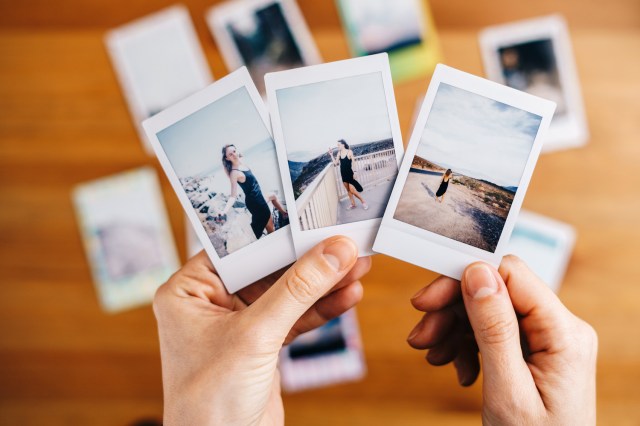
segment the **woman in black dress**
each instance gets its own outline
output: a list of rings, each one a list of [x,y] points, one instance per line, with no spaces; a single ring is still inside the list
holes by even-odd
[[[443,175],[440,185],[435,195],[435,198],[437,202],[439,197],[440,198],[439,202],[442,203],[444,199],[444,196],[448,188],[449,182],[452,176],[452,171],[451,169],[447,169],[445,173]]]
[[[238,186],[241,187],[245,195],[245,201],[246,207],[251,214],[251,227],[257,239],[261,237],[265,228],[268,233],[272,233],[275,229],[272,215],[266,200],[271,201],[276,208],[282,215],[286,215],[287,213],[275,195],[270,195],[267,200],[263,195],[259,183],[249,168],[244,165],[241,160],[241,156],[233,144],[222,147],[222,162],[226,173],[230,181],[231,187],[231,195],[224,209],[220,214],[224,217],[232,207],[236,200],[238,195]]]
[[[367,210],[369,207],[363,198],[358,192],[362,192],[363,188],[357,180],[355,180],[352,165],[354,157],[353,152],[345,140],[339,140],[337,145],[338,147],[338,155],[334,158],[333,153],[333,149],[329,149],[329,154],[334,165],[336,166],[340,165],[341,178],[351,203],[348,209],[352,209],[356,208],[355,197],[362,203],[363,210]]]

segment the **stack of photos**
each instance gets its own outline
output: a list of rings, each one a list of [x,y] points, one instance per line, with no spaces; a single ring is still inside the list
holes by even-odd
[[[267,73],[321,63],[321,59],[317,49],[295,0],[232,0],[212,7],[207,14],[208,25],[217,42],[226,64],[231,71],[243,66],[247,67],[259,91],[264,94],[264,75]]]
[[[553,103],[444,66],[438,65],[410,140],[409,147],[373,249],[459,279],[465,266],[476,260],[484,260],[497,266],[503,254],[542,143],[541,136],[548,125],[555,107]]]
[[[386,52],[389,56],[392,75],[396,82],[425,75],[432,71],[440,58],[438,37],[430,15],[427,2],[419,0],[337,0],[338,6],[353,56],[363,56]]]
[[[270,74],[266,76],[267,92],[287,203],[292,216],[292,233],[297,254],[301,255],[322,239],[338,233],[354,238],[362,255],[371,254],[371,245],[387,203],[397,173],[398,163],[403,151],[387,56],[381,54],[361,58]]]
[[[173,6],[110,31],[105,38],[107,48],[137,130],[147,152],[152,155],[153,150],[146,137],[140,123],[145,119],[150,117],[210,84],[213,80],[188,11],[185,6]]]
[[[148,136],[200,240],[229,291],[233,292],[293,262],[294,257],[288,224],[289,216],[284,198],[274,143],[267,126],[267,118],[262,101],[248,73],[244,67],[143,123]],[[275,253],[273,257],[264,256],[265,250]]]
[[[573,60],[570,39],[566,23],[562,17],[556,15],[487,28],[480,34],[480,41],[485,68],[489,78],[519,90],[553,101],[558,105],[543,147],[544,152],[584,145],[588,139],[588,132],[576,69]]]

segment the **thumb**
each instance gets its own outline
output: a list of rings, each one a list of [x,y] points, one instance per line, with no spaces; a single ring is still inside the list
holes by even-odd
[[[504,391],[515,386],[522,386],[527,380],[532,381],[530,373],[524,360],[520,342],[518,321],[505,284],[497,270],[482,262],[478,262],[469,266],[464,272],[461,283],[465,308],[477,342],[481,357],[485,389],[491,389]]]
[[[357,261],[358,251],[353,241],[343,236],[337,236],[325,240],[311,249],[288,269],[276,283],[247,309],[252,316],[259,318],[258,322],[264,326],[263,330],[273,338],[284,341],[290,330],[302,315],[319,299],[323,296],[344,277]]]

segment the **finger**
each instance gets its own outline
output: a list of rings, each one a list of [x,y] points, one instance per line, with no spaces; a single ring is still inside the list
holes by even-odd
[[[509,392],[515,386],[535,386],[530,373],[524,360],[520,344],[519,328],[515,312],[505,285],[498,271],[483,262],[476,262],[468,267],[463,273],[462,282],[463,297],[466,310],[482,357],[485,385],[490,381],[489,389],[505,389]],[[462,363],[471,361],[468,357],[458,361]]]
[[[274,272],[254,283],[236,292],[236,295],[243,300],[246,305],[250,305],[269,289],[286,271],[292,265],[289,265]]]
[[[524,262],[514,255],[508,255],[504,257],[499,269],[500,274],[507,285],[509,294],[516,312],[520,315],[525,316],[530,314],[534,311],[547,315],[557,317],[559,312],[563,313],[567,311],[553,291],[538,277],[532,272]]]
[[[573,321],[567,321],[567,317],[574,317],[561,302],[553,291],[529,269],[525,263],[515,256],[510,255],[504,257],[499,269],[501,275],[505,281],[512,302],[515,310],[521,317],[521,327],[527,337],[526,341],[530,354],[542,351],[559,351],[571,344],[569,336],[573,333],[565,328]]]
[[[425,349],[433,347],[443,340],[453,329],[456,321],[456,316],[453,310],[449,309],[442,309],[444,310],[430,312],[424,315],[418,324],[414,327],[407,340],[410,345],[416,349]]]
[[[431,284],[420,290],[417,294],[412,297],[411,302],[414,307],[421,311],[428,312],[442,309],[461,300],[461,295],[460,282],[449,277],[441,276],[434,280]]]
[[[473,338],[471,336],[467,336],[467,338],[463,339],[460,343],[457,354],[454,360],[454,364],[460,385],[465,387],[470,386],[476,381],[480,371],[480,366],[478,358],[478,349]]]
[[[239,299],[228,293],[211,262],[204,250],[194,256],[162,286],[158,290],[156,294],[156,299],[176,297],[183,298],[197,298],[219,307],[232,310],[244,304]],[[156,301],[161,303],[161,299]]]
[[[453,361],[457,357],[460,337],[454,336],[439,343],[429,350],[426,356],[426,360],[432,365],[437,366],[445,365]]]
[[[293,326],[305,312],[343,278],[356,263],[358,251],[353,241],[343,236],[337,236],[323,241],[311,249],[303,256],[261,297],[256,300],[246,311],[249,317],[254,319],[256,326],[261,328],[264,337],[270,337],[282,343]]]
[[[275,272],[253,284],[250,285],[240,290],[236,294],[248,305],[250,305],[269,289],[286,271],[291,265],[290,265]],[[371,268],[371,258],[369,256],[358,258],[354,266],[340,282],[329,291],[335,291],[356,281],[363,277]]]
[[[318,300],[296,323],[285,340],[285,344],[289,343],[299,335],[319,327],[331,320],[341,315],[356,305],[362,299],[363,291],[362,284],[358,280],[338,290],[337,290]]]

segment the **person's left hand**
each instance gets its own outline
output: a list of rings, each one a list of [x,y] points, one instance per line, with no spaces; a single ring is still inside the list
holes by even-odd
[[[284,272],[278,272],[232,295],[227,292],[204,251],[197,255],[158,289],[153,306],[159,329],[164,393],[164,424],[222,424],[227,425],[284,424],[284,417],[277,367],[279,349],[298,335],[319,326],[345,312],[361,300],[363,289],[359,280],[370,268],[370,258],[357,259],[357,247],[347,237],[333,237],[317,245]]]

